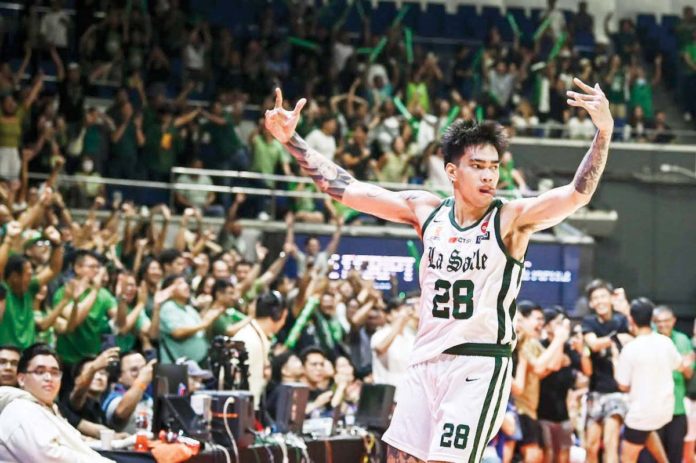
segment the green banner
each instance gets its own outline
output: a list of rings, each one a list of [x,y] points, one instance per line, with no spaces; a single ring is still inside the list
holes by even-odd
[[[311,50],[317,52],[321,51],[321,47],[318,43],[292,36],[289,36],[288,39],[290,44]]]
[[[288,349],[293,349],[296,345],[303,330],[319,304],[319,299],[315,297],[310,297],[295,322],[284,344]]]
[[[371,63],[375,62],[385,47],[387,43],[387,37],[382,37],[378,43],[373,49],[370,55],[369,60]]]
[[[413,36],[412,29],[407,26],[404,30],[404,42],[408,64],[412,64],[414,59],[413,50]]]
[[[521,37],[521,32],[514,16],[510,13],[509,12],[506,16],[511,28],[513,32],[516,37]]]

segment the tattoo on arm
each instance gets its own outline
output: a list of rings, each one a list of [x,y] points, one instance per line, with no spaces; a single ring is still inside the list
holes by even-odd
[[[393,447],[389,445],[387,449],[387,463],[425,463],[416,457],[409,454]]]
[[[339,202],[342,199],[346,189],[349,184],[354,182],[355,180],[350,174],[319,153],[311,149],[307,144],[299,135],[295,133],[285,146],[298,162],[299,164],[314,181],[320,190]]]
[[[593,194],[597,186],[605,167],[608,155],[609,144],[611,136],[598,131],[592,145],[582,161],[575,175],[573,183],[576,191],[583,194]]]

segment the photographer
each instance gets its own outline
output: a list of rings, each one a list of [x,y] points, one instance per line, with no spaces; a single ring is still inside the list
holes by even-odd
[[[151,423],[154,403],[152,397],[146,392],[153,378],[153,368],[156,360],[147,361],[139,352],[128,352],[120,354],[120,375],[112,391],[102,403],[102,409],[106,417],[108,426],[118,431],[134,434],[136,430],[136,418],[139,413],[146,413],[149,418],[147,423]]]
[[[284,304],[282,297],[276,290],[261,295],[257,298],[255,317],[236,334],[233,339],[244,342],[249,358],[249,382],[250,390],[254,396],[255,409],[259,409],[260,400],[268,380],[265,374],[265,368],[270,368],[269,359],[271,348],[271,343],[270,339],[280,331],[284,325],[287,317],[288,311]]]

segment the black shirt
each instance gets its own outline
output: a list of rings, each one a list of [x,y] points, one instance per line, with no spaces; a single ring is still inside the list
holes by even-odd
[[[613,366],[611,349],[605,349],[599,352],[591,352],[591,359],[593,372],[590,378],[590,391],[605,393],[619,392],[618,386],[614,378]],[[628,321],[626,317],[619,313],[613,313],[612,318],[604,322],[595,314],[590,315],[585,318],[582,323],[582,334],[593,333],[598,337],[605,337],[611,334],[628,333]]]
[[[571,358],[571,364],[556,371],[543,378],[540,383],[540,399],[537,412],[539,420],[546,420],[559,423],[569,419],[566,400],[568,392],[574,385],[576,376],[576,370],[580,370],[580,355],[565,344],[563,352]],[[546,349],[550,344],[550,340],[545,340],[541,342]]]
[[[84,116],[84,111],[86,92],[90,83],[83,75],[78,82],[72,82],[66,77],[59,85],[59,111],[65,118],[68,123],[81,123]]]

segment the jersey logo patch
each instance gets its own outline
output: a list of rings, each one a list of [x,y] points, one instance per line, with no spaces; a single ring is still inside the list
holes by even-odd
[[[483,241],[485,240],[489,240],[490,238],[490,233],[491,232],[487,231],[482,235],[478,235],[476,238],[476,243],[479,244]]]

